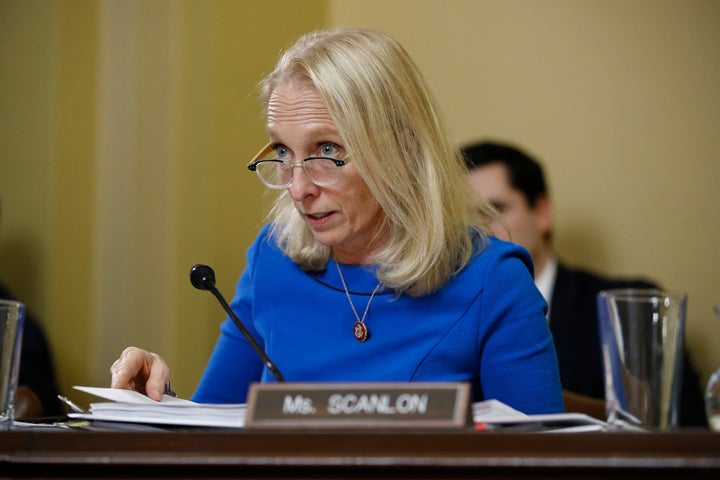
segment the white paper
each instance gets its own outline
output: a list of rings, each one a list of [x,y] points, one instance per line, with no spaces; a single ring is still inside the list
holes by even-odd
[[[160,402],[134,391],[99,387],[74,386],[75,389],[112,401],[91,403],[89,413],[70,413],[68,417],[81,419],[150,424],[231,428],[243,428],[245,424],[246,404],[203,404],[165,395]],[[584,414],[572,413],[537,415],[527,415],[497,400],[492,399],[471,404],[474,424],[482,424],[491,429],[508,429],[526,431],[568,432],[579,431],[600,431],[606,428],[606,423]]]
[[[75,386],[75,389],[112,401],[106,402],[90,403],[90,413],[71,413],[67,416],[76,419],[80,419],[183,426],[194,426],[236,428],[244,428],[246,408],[246,404],[202,404],[166,395],[158,402],[138,392],[127,390],[97,387]]]
[[[160,403],[141,393],[129,390],[103,387],[73,386],[74,389],[99,397],[118,402],[137,404],[176,404],[197,405],[196,403],[189,400],[174,397],[167,395],[163,395]]]
[[[472,406],[473,419],[475,423],[484,423],[496,421],[498,419],[505,419],[509,418],[516,419],[523,419],[529,416],[497,400],[492,399],[484,401],[473,403]]]
[[[576,413],[543,414],[527,415],[497,400],[487,400],[481,402],[477,402],[472,405],[473,419],[476,424],[481,424],[490,429],[511,429],[521,431],[573,432],[594,431],[602,431],[607,427],[606,423],[585,414]]]

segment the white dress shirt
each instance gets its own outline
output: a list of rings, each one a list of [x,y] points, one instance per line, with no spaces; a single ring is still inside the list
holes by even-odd
[[[557,272],[557,259],[554,257],[550,257],[547,262],[544,269],[540,273],[540,274],[535,280],[536,286],[543,296],[548,304],[548,308],[547,319],[549,316],[551,305],[551,300]]]

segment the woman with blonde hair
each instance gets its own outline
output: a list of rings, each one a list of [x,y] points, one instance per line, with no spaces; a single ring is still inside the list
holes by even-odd
[[[231,306],[289,381],[466,381],[472,385],[473,400],[496,398],[526,413],[560,412],[563,408],[554,348],[545,319],[545,303],[533,283],[531,259],[524,249],[489,236],[488,221],[496,215],[472,190],[461,155],[451,138],[425,81],[406,51],[391,37],[370,29],[350,28],[306,34],[287,50],[260,86],[270,142],[247,166],[268,187],[277,191],[267,222],[247,253],[247,266],[238,283]],[[228,319],[193,398],[202,403],[244,403],[250,382],[272,381],[272,374]],[[169,369],[160,356],[131,347],[112,365],[113,387],[138,389],[157,399],[169,378]]]

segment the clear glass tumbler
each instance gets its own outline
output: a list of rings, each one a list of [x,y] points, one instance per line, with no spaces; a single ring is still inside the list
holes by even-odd
[[[720,431],[720,364],[714,371],[710,377],[705,390],[705,403],[708,426],[715,431]],[[720,318],[720,305],[715,305],[714,309],[717,316]]]

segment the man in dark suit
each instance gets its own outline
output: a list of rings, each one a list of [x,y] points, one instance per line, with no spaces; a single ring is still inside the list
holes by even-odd
[[[538,162],[519,149],[509,145],[487,142],[465,146],[462,150],[469,170],[470,181],[486,201],[493,205],[503,218],[505,225],[496,224],[490,225],[497,236],[509,240],[508,230],[512,231],[512,240],[526,248],[533,258],[536,285],[549,304],[548,321],[555,343],[563,388],[567,391],[598,399],[604,399],[604,381],[596,302],[597,293],[603,290],[622,288],[658,288],[653,283],[640,279],[610,279],[582,269],[572,268],[557,259],[552,248],[553,211],[542,168]],[[706,426],[704,403],[700,388],[698,375],[685,354],[679,417],[680,426]]]

